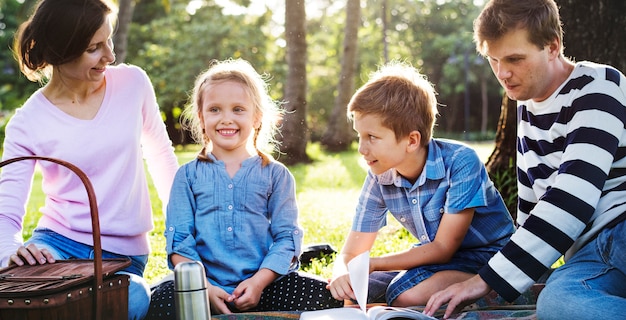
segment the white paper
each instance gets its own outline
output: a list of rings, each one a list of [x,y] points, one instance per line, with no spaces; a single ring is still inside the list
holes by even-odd
[[[337,308],[325,309],[313,311],[308,311],[301,313],[299,320],[369,320],[369,318],[361,309],[350,307],[344,307],[342,308]]]
[[[421,312],[415,310],[382,306],[375,306],[367,310],[367,303],[369,271],[369,250],[350,260],[347,265],[349,276],[353,291],[356,297],[359,309],[352,307],[336,308],[313,311],[309,311],[301,313],[300,320],[360,320],[377,319],[377,317],[381,319],[387,319],[397,317],[415,319],[437,319],[426,315]]]
[[[366,313],[368,291],[369,265],[369,251],[365,251],[348,262],[347,267],[352,288],[359,306],[363,313]]]

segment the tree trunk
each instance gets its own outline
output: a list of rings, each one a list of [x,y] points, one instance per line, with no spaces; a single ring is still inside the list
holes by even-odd
[[[517,114],[516,110],[517,102],[511,99],[504,93],[501,108],[501,112],[496,132],[495,147],[493,152],[486,163],[486,167],[493,182],[500,192],[514,221],[517,219],[517,187],[516,164]]]
[[[307,88],[306,69],[307,56],[306,31],[306,16],[304,0],[285,0],[285,32],[287,53],[286,58],[288,67],[285,90],[285,106],[286,112],[282,123],[281,134],[276,138],[281,139],[279,160],[288,165],[310,161],[305,149],[309,138],[309,131],[306,119],[307,109],[306,92]]]
[[[557,0],[560,10],[564,32],[565,55],[579,61],[586,60],[611,65],[626,73],[626,46],[624,40],[626,36],[626,1],[612,0],[596,0],[592,1],[582,0]]]
[[[481,134],[486,134],[487,132],[489,115],[488,108],[489,110],[487,83],[487,75],[482,71],[480,75],[481,99],[482,112],[481,121]]]
[[[343,45],[343,53],[341,61],[341,72],[338,87],[338,93],[335,99],[334,107],[329,121],[327,129],[321,140],[322,145],[326,147],[327,150],[335,152],[347,150],[353,140],[352,130],[347,118],[346,108],[354,91],[354,79],[356,71],[357,63],[358,31],[360,23],[360,0],[348,0],[346,8],[346,21]]]
[[[115,46],[116,61],[114,62],[117,64],[123,63],[127,54],[128,35],[132,19],[134,8],[134,0],[119,0],[119,5],[118,18],[116,30],[113,41]]]

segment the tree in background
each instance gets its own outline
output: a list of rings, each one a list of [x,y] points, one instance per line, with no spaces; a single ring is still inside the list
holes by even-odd
[[[494,150],[485,165],[491,179],[501,194],[510,213],[514,221],[516,221],[517,215],[517,186],[516,163],[517,115],[516,111],[517,101],[511,99],[505,94],[503,94],[500,116],[496,131],[495,146]]]
[[[209,67],[212,60],[222,60],[230,58],[241,58],[249,61],[261,75],[265,73],[277,76],[272,70],[268,70],[267,57],[272,39],[263,32],[263,28],[267,25],[271,11],[261,16],[249,17],[223,14],[222,7],[215,5],[205,5],[189,11],[185,2],[171,1],[171,9],[164,8],[161,0],[143,0],[137,3],[129,38],[128,54],[126,61],[144,68],[152,80],[161,109],[164,115],[170,137],[175,144],[184,144],[191,143],[187,132],[181,131],[178,119],[181,111],[188,102],[188,94],[192,87],[196,76]]]
[[[563,24],[564,36],[565,55],[579,61],[585,60],[613,65],[621,71],[626,72],[626,29],[626,1],[604,0],[587,1],[583,0],[556,0],[560,7],[560,12]]]
[[[285,0],[285,35],[287,54],[286,58],[288,69],[285,84],[284,106],[286,110],[281,128],[279,160],[287,165],[311,161],[306,153],[306,148],[309,138],[309,131],[306,120],[307,110],[307,102],[306,98],[307,88],[307,73],[306,69],[307,59],[306,24],[306,13],[304,0]]]
[[[119,64],[124,62],[126,58],[127,51],[128,35],[130,28],[132,20],[134,8],[135,7],[134,0],[118,0],[118,15],[116,31],[113,37],[113,43],[115,44],[116,64]]]
[[[357,63],[358,39],[358,30],[361,22],[360,7],[360,0],[348,0],[346,8],[346,20],[344,32],[343,49],[341,57],[341,70],[337,87],[337,94],[335,98],[334,108],[328,121],[328,125],[325,133],[321,140],[321,144],[328,150],[337,152],[347,150],[354,139],[353,131],[347,119],[346,108],[354,92]]]
[[[291,83],[287,78],[285,22],[266,10],[246,13],[228,13],[214,1],[164,0],[134,0],[130,2],[118,0],[121,7],[131,4],[135,5],[125,50],[121,39],[115,39],[119,61],[134,64],[146,69],[153,82],[171,137],[175,143],[185,144],[191,142],[178,129],[178,115],[187,98],[187,92],[194,82],[189,80],[207,67],[210,60],[232,57],[250,60],[256,68],[271,75],[271,92],[274,99],[285,100],[285,87]],[[445,87],[458,88],[462,74],[451,73],[443,82],[441,71],[450,53],[443,38],[461,34],[471,23],[473,0],[385,0],[388,19],[381,19],[381,0],[361,0],[361,24],[359,31],[356,69],[353,79],[355,87],[360,86],[369,73],[388,58],[409,61],[429,77],[440,93],[456,92]],[[306,35],[306,92],[303,119],[298,129],[303,130],[302,124],[306,124],[306,133],[299,137],[315,142],[320,141],[329,124],[337,97],[341,72],[340,59],[342,55],[346,18],[346,0],[305,1],[305,5],[317,8],[310,17],[304,16]],[[452,95],[440,94],[438,98],[444,106],[438,130],[458,130],[455,110],[462,109],[462,100],[458,101],[458,93]],[[24,94],[16,94],[24,87],[20,85],[7,92],[23,100],[35,90],[26,88]],[[0,82],[0,87],[6,88],[19,84],[19,77],[8,75],[6,84]],[[22,8],[35,0],[4,0]],[[251,0],[228,0],[230,4],[238,4],[245,8],[251,5]],[[495,124],[498,111],[488,112],[492,128]],[[474,77],[470,77],[470,92],[477,92]],[[283,13],[282,2],[274,2],[275,9]],[[8,24],[6,34],[12,34],[15,28]],[[9,104],[9,110],[19,106],[19,102]],[[472,94],[472,99],[479,99],[480,94]],[[7,99],[10,94],[3,94],[0,100]],[[6,65],[15,63],[9,58]],[[9,50],[1,52],[10,56]],[[299,138],[290,136],[286,140]]]
[[[206,68],[212,59],[242,58],[251,62],[259,72],[269,73],[272,97],[287,102],[293,113],[287,115],[283,128],[283,153],[281,161],[292,156],[308,160],[304,153],[307,143],[321,141],[331,121],[338,120],[332,112],[339,99],[339,79],[345,80],[340,62],[344,61],[343,46],[346,29],[346,0],[327,0],[305,1],[304,5],[311,6],[311,13],[302,14],[297,23],[304,26],[305,33],[295,40],[304,44],[303,54],[287,60],[287,37],[296,35],[292,26],[285,28],[285,22],[270,10],[242,13],[229,13],[214,1],[164,0],[117,0],[121,7],[130,4],[135,4],[125,51],[120,40],[115,40],[118,53],[118,60],[137,65],[145,69],[152,80],[172,140],[177,144],[191,143],[184,131],[179,131],[178,116],[186,101],[195,76]],[[486,65],[471,64],[467,73],[462,65],[450,63],[450,56],[460,56],[458,44],[468,41],[466,35],[471,33],[471,23],[478,9],[471,0],[361,0],[356,66],[352,81],[357,88],[377,66],[389,60],[401,60],[409,62],[421,70],[435,86],[441,106],[435,136],[452,136],[465,130],[464,123],[469,122],[472,132],[495,127],[500,103],[499,85],[491,75],[487,77],[486,90],[482,90],[481,71]],[[2,108],[12,110],[35,89],[23,87],[19,76],[2,73],[0,102],[15,95],[17,103],[4,104]],[[276,5],[272,9],[285,14],[284,18],[292,18],[282,6],[294,1],[266,1],[265,6]],[[466,87],[469,87],[471,106],[468,119],[464,118],[464,100]],[[35,0],[3,0],[27,12],[26,6]],[[16,65],[10,57],[10,50],[0,51],[0,57],[9,57],[3,71]],[[294,76],[286,60],[299,67],[304,77]],[[228,6],[234,3],[246,8],[252,4],[250,0],[229,0]],[[287,86],[299,86],[306,94],[296,97]],[[8,22],[5,34],[11,36],[16,26]],[[14,16],[6,13],[1,22],[10,21]],[[480,105],[488,105],[488,112],[480,112]],[[484,91],[489,102],[485,104]],[[300,83],[296,83],[291,79],[299,79]],[[344,122],[349,131],[349,123]]]

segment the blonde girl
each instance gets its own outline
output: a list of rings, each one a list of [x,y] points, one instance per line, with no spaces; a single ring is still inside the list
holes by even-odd
[[[303,231],[298,224],[298,210],[295,198],[295,180],[286,167],[260,150],[271,143],[280,111],[279,104],[269,96],[265,79],[245,60],[226,60],[214,64],[197,78],[192,97],[192,103],[185,111],[185,125],[204,147],[197,158],[182,166],[176,175],[167,211],[166,228],[166,249],[170,268],[184,261],[201,261],[205,268],[209,285],[209,299],[213,314],[247,311],[309,310],[342,306],[341,302],[334,299],[325,288],[326,282],[313,276],[298,272]],[[153,293],[150,313],[150,319],[175,319],[172,297],[173,281],[160,284]]]

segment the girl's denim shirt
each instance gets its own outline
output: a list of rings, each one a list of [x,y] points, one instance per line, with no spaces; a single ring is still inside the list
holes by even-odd
[[[229,293],[242,281],[252,276],[261,268],[266,268],[282,275],[297,270],[303,235],[303,231],[298,224],[298,212],[295,195],[295,179],[285,166],[278,162],[273,161],[262,167],[260,156],[255,156],[245,160],[233,179],[228,175],[224,163],[212,157],[212,162],[196,159],[182,166],[176,175],[167,209],[165,236],[167,256],[175,253],[196,261],[202,261],[210,284],[219,286]],[[168,266],[173,267],[168,257]]]

